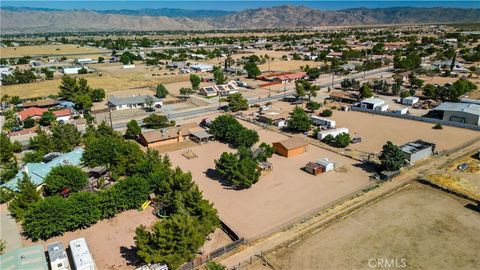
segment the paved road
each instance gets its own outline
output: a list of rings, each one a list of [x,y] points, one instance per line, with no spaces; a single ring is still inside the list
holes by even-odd
[[[218,105],[211,105],[172,113],[167,113],[166,116],[171,120],[182,120],[200,116],[211,114],[222,111]],[[280,93],[269,96],[260,98],[250,98],[247,102],[251,105],[268,102],[269,101],[279,100],[294,93],[295,90],[292,88]],[[373,70],[363,73],[358,73],[346,76],[344,76],[334,80],[334,84],[338,84],[342,80],[346,78],[355,79],[377,75],[389,71],[390,67],[384,67],[384,68]],[[143,122],[141,118],[130,118],[128,119],[121,120],[113,123],[113,128],[116,130],[125,130],[128,122],[133,119],[138,121],[139,125],[143,125]],[[16,138],[12,138],[12,140],[17,140],[23,144],[27,144],[31,135]],[[332,85],[332,82],[325,82],[317,84],[322,88],[328,87]]]

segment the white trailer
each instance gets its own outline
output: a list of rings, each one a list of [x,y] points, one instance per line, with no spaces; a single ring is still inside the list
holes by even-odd
[[[330,119],[313,115],[311,116],[310,116],[312,121],[314,125],[325,127],[331,129],[335,128],[336,127],[336,123],[335,121]]]
[[[73,240],[69,243],[74,265],[76,270],[95,270],[95,264],[92,257],[87,245],[87,244],[84,238],[79,238]]]
[[[347,133],[348,135],[349,131],[348,128],[339,128],[335,129],[318,132],[317,137],[317,139],[322,140],[327,136],[330,135],[334,137],[335,137],[343,133]]]
[[[395,113],[398,114],[407,114],[408,112],[408,107],[404,107],[406,108],[403,108],[395,110]]]
[[[70,267],[68,257],[62,242],[57,242],[50,244],[47,246],[48,256],[50,264],[50,269],[53,270],[70,270]]]
[[[389,107],[389,105],[387,104],[383,104],[385,105],[378,106],[373,109],[376,111],[387,111]]]

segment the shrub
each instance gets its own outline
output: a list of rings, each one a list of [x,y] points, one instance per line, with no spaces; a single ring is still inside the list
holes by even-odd
[[[432,129],[443,129],[443,126],[439,123],[438,123],[432,127],[434,128]]]

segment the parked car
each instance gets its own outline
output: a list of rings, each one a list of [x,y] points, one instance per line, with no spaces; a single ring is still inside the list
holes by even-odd
[[[351,142],[352,144],[359,143],[362,141],[361,137],[355,137],[351,139]]]
[[[469,169],[469,164],[467,163],[463,163],[459,165],[458,168],[460,171],[463,171],[467,169],[468,167]]]

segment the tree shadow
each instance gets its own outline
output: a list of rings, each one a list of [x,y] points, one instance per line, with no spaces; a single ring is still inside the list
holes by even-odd
[[[378,172],[378,168],[377,164],[376,164],[372,162],[361,162],[363,163],[359,163],[351,164],[355,167],[359,168],[368,173],[374,173]]]
[[[139,266],[143,264],[142,260],[137,256],[137,248],[133,246],[130,246],[130,248],[123,246],[121,246],[120,249],[121,256],[127,261],[127,265],[132,266]]]
[[[208,170],[204,172],[207,177],[215,181],[217,181],[222,185],[224,189],[238,190],[238,189],[234,187],[227,181],[224,176],[217,171],[217,170],[209,168]]]
[[[464,206],[466,208],[480,213],[480,204],[479,206],[469,203],[468,204]]]

